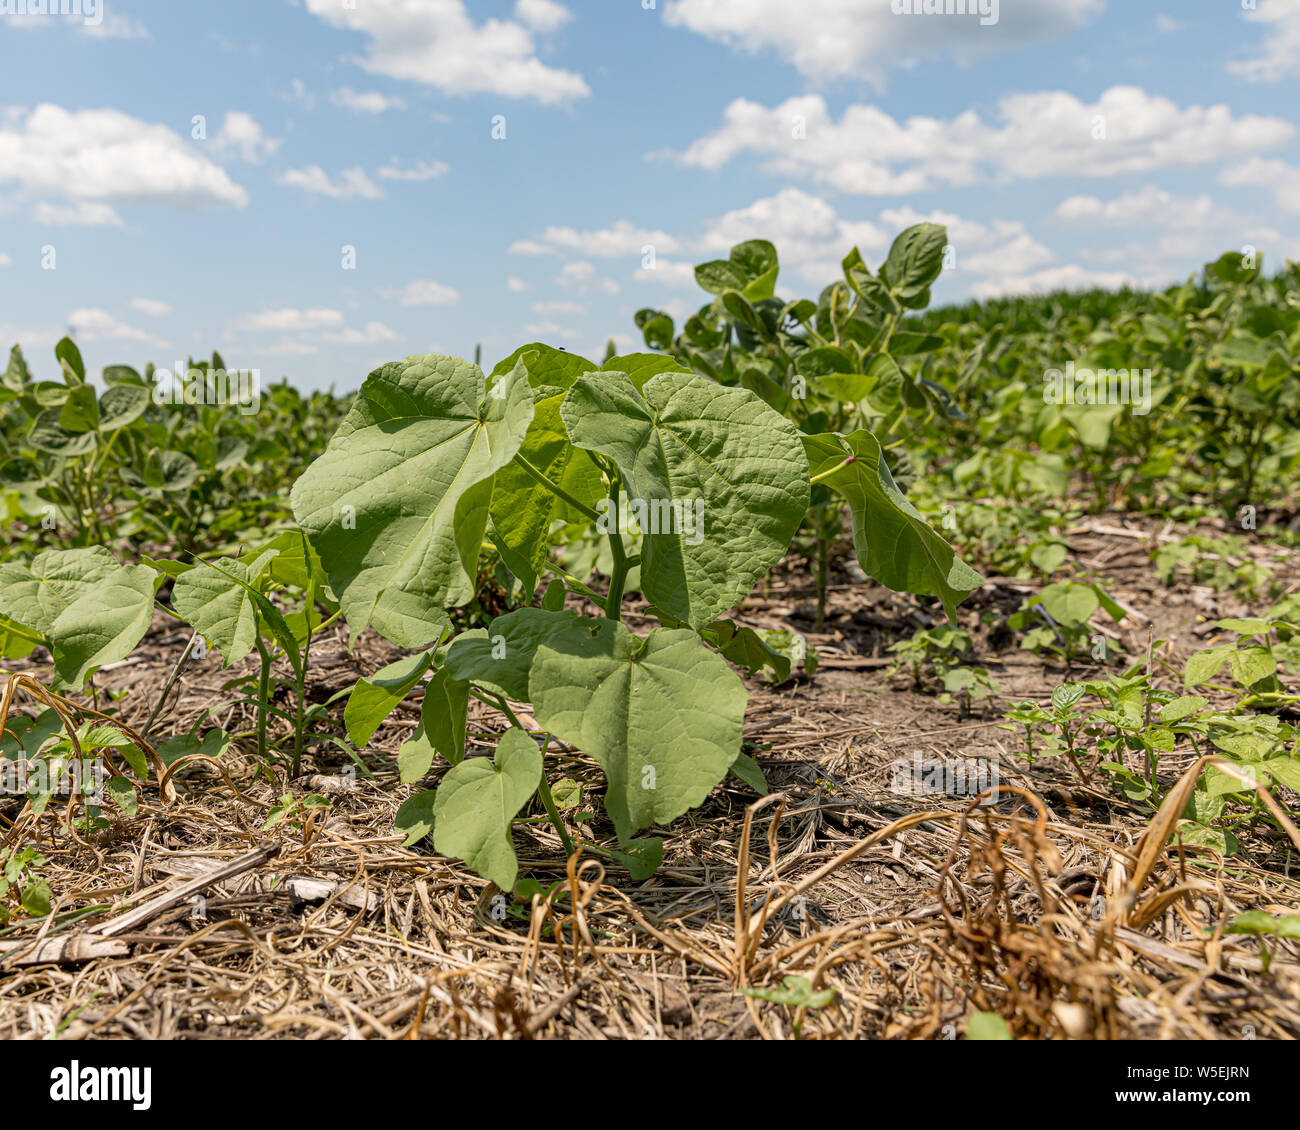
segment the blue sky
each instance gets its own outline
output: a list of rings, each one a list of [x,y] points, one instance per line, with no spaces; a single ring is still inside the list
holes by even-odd
[[[0,345],[21,342],[39,376],[54,376],[50,347],[70,329],[92,367],[222,352],[228,363],[312,387],[354,388],[377,363],[416,352],[482,353],[487,366],[530,339],[597,354],[608,337],[635,349],[634,310],[655,305],[681,317],[704,301],[689,268],[746,238],[770,237],[782,257],[781,295],[816,294],[855,242],[874,266],[900,228],[925,217],[947,221],[957,262],[936,287],[936,301],[1079,286],[1174,282],[1228,248],[1257,246],[1273,264],[1300,256],[1300,0],[1000,0],[995,12],[909,13],[905,0],[234,0],[219,4],[86,0],[80,15],[41,15],[38,0],[0,0]]]

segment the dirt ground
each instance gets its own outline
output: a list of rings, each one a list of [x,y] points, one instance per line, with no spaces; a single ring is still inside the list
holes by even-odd
[[[52,837],[59,811],[25,833],[46,857],[58,912],[99,907],[54,933],[21,923],[0,934],[0,1038],[706,1038],[963,1038],[973,1010],[999,1012],[1017,1037],[1291,1039],[1300,1036],[1300,971],[1295,943],[1282,943],[1266,972],[1254,939],[1223,935],[1215,928],[1243,909],[1294,913],[1300,902],[1297,855],[1282,833],[1260,826],[1231,860],[1174,846],[1143,861],[1139,843],[1153,813],[1054,759],[1030,764],[1015,755],[1016,736],[996,727],[1002,707],[1023,697],[1044,701],[1067,673],[980,624],[982,611],[1013,612],[1037,584],[994,577],[959,613],[1002,696],[964,716],[890,671],[887,647],[942,612],[837,571],[826,632],[812,635],[812,584],[803,565],[792,561],[736,614],[742,624],[799,630],[822,655],[817,674],[776,688],[751,678],[745,738],[771,786],[764,799],[732,776],[700,808],[665,830],[664,866],[646,882],[589,853],[565,865],[557,835],[545,821],[516,827],[521,874],[559,885],[551,899],[518,906],[425,843],[406,850],[391,830],[395,811],[412,790],[398,781],[395,752],[417,723],[418,699],[401,704],[362,754],[372,776],[356,775],[339,749],[323,745],[300,779],[260,773],[245,744],[179,772],[172,805],[150,788],[136,814],[85,846]],[[1269,602],[1158,581],[1149,562],[1153,545],[1179,531],[1109,514],[1068,531],[1074,568],[1098,576],[1133,614],[1112,634],[1129,657],[1145,657],[1150,639],[1174,666],[1213,638],[1212,620],[1258,610]],[[253,713],[223,686],[236,675],[212,656],[188,666],[154,736],[184,732],[205,709],[229,732],[251,729]],[[130,690],[119,704],[126,722],[143,725],[187,637],[161,617],[142,649],[98,678],[101,691]],[[898,760],[912,758],[987,759],[996,769],[1002,799],[974,807],[966,797],[908,795],[896,786]],[[398,654],[372,635],[348,653],[342,628],[313,647],[313,697],[321,702]],[[268,809],[283,792],[324,794],[333,806],[307,824],[260,831]],[[773,989],[792,973],[835,993],[832,1002],[806,1010],[745,995],[740,988]],[[1300,588],[1300,564],[1286,551],[1256,548],[1285,592]],[[562,773],[599,793],[599,771],[575,750],[560,752]],[[471,746],[489,750],[497,717],[471,702]],[[1169,784],[1196,758],[1190,747],[1161,761]],[[612,843],[612,831],[597,801],[587,835]],[[63,937],[65,961],[40,961],[36,946]],[[1,833],[17,815],[19,802],[0,798]],[[128,920],[124,914],[170,892],[161,909]],[[216,882],[210,872],[235,860],[247,869]]]

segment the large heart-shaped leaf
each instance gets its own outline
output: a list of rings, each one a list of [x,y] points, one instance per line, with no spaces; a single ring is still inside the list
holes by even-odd
[[[189,569],[175,579],[172,598],[176,611],[211,646],[222,653],[224,668],[240,661],[255,647],[259,631],[258,610],[253,593],[277,551],[272,549],[247,562],[230,558],[221,558],[215,563],[219,568],[201,566]]]
[[[559,738],[588,752],[601,766],[608,780],[605,805],[622,842],[645,826],[670,821],[704,800],[739,755],[747,693],[742,682],[721,657],[706,648],[692,630],[655,628],[646,639],[632,635],[620,622],[600,621],[598,633],[566,638],[559,649],[544,645],[538,647],[530,679],[531,699],[538,724]]]
[[[795,427],[747,389],[725,387],[691,374],[668,372],[653,376],[639,392],[624,373],[603,372],[586,374],[573,384],[561,411],[573,443],[612,458],[623,476],[631,504],[644,506],[641,582],[650,601],[698,630],[751,592],[753,585],[784,554],[807,509],[809,498],[807,463]]]
[[[129,655],[149,628],[152,618],[155,589],[161,578],[147,565],[129,565],[120,567],[61,611],[49,631],[56,673],[63,683],[71,687],[81,687],[99,667],[122,659]]]
[[[488,396],[484,375],[477,366],[455,357],[425,355],[385,365],[371,373],[326,450],[295,483],[291,495],[294,514],[316,548],[355,639],[368,624],[401,647],[424,647],[440,636],[447,622],[444,609],[461,605],[473,598],[477,557],[485,531],[494,475],[519,449],[532,416],[532,394],[522,366],[503,378]]]
[[[826,434],[803,437],[812,476],[842,495],[850,506],[855,550],[864,571],[892,590],[940,597],[950,618],[954,617],[956,605],[982,584],[982,578],[956,555],[951,546],[931,528],[895,484],[874,434],[862,429],[850,435]]]
[[[537,647],[548,642],[561,647],[560,641],[577,633],[591,633],[593,623],[571,612],[524,608],[495,619],[488,630],[473,630],[460,634],[448,648],[445,664],[453,678],[472,682],[517,701],[528,701],[529,675]]]
[[[45,551],[35,556],[27,569],[16,563],[0,564],[0,609],[15,622],[43,634],[48,634],[59,614],[78,598],[95,589],[97,585],[121,567],[106,548],[96,547]]]
[[[492,762],[482,757],[464,761],[450,769],[438,787],[434,808],[434,845],[437,852],[464,860],[475,872],[508,891],[514,888],[518,867],[510,833],[510,822],[535,792],[542,774],[543,757],[535,741],[522,730],[511,729],[502,736]]]
[[[571,443],[560,416],[560,406],[569,388],[579,376],[597,367],[585,358],[538,343],[522,347],[495,367],[491,380],[504,379],[522,362],[533,394],[534,414],[518,454],[580,503],[593,508],[604,492],[602,475],[588,453]],[[514,461],[496,472],[490,512],[498,549],[509,568],[531,593],[534,588],[549,546],[552,527],[556,521],[585,521],[580,513]]]

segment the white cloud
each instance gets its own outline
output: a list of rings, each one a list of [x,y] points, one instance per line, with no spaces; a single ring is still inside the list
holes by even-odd
[[[1240,164],[1230,165],[1222,171],[1218,179],[1220,184],[1229,187],[1241,187],[1260,188],[1271,190],[1278,206],[1288,212],[1300,212],[1300,167],[1290,165],[1283,161],[1255,157]]]
[[[308,193],[322,195],[339,200],[383,198],[383,190],[370,179],[363,169],[356,167],[343,170],[335,181],[320,166],[310,166],[305,168],[288,170],[276,176],[276,183],[284,186],[298,188]]]
[[[548,33],[553,32],[573,18],[570,11],[554,0],[516,0],[515,15],[518,20],[539,33]]]
[[[285,332],[301,332],[343,326],[344,320],[342,312],[336,309],[322,308],[299,309],[295,308],[277,308],[243,316],[236,324],[242,329],[256,331],[267,330]]]
[[[112,11],[104,13],[101,20],[98,24],[79,23],[78,31],[92,38],[109,39],[146,39],[150,38],[147,28],[135,18]]]
[[[291,82],[290,90],[279,95],[284,100],[300,105],[309,110],[313,109],[315,105],[315,97],[307,89],[304,81],[299,78],[293,78]]]
[[[1291,75],[1300,75],[1300,0],[1268,0],[1253,10],[1243,11],[1243,18],[1268,29],[1266,40],[1259,54],[1245,60],[1227,62],[1228,71],[1253,82],[1275,82]]]
[[[173,311],[173,307],[166,301],[141,297],[134,297],[128,303],[129,307],[151,317],[160,318],[170,315]]]
[[[248,113],[241,111],[228,111],[225,116],[223,123],[213,141],[213,147],[220,156],[235,155],[245,162],[256,164],[275,153],[281,144],[280,140],[266,137],[259,123]]]
[[[415,182],[437,179],[449,172],[449,167],[446,163],[438,161],[418,161],[413,168],[403,169],[398,158],[393,158],[390,163],[379,168],[376,175],[381,179]]]
[[[985,299],[1017,294],[1043,294],[1059,290],[1083,290],[1097,288],[1112,290],[1123,287],[1144,288],[1159,286],[1169,282],[1167,278],[1141,278],[1128,271],[1095,271],[1072,264],[1048,268],[1029,274],[1000,276],[978,282],[970,288],[971,297]]]
[[[385,95],[378,91],[357,91],[347,85],[331,93],[331,102],[353,112],[375,115],[391,109],[406,109],[406,102],[398,97]]]
[[[656,258],[653,267],[638,267],[633,276],[636,282],[654,282],[681,289],[698,290],[698,285],[695,280],[693,264]]]
[[[384,296],[396,298],[402,306],[433,306],[453,304],[459,300],[461,294],[452,287],[430,280],[421,279],[412,281],[399,291],[386,291]]]
[[[1105,0],[999,0],[997,24],[982,26],[979,14],[943,17],[895,13],[894,9],[911,5],[878,0],[872,4],[837,0],[670,0],[664,12],[664,22],[752,53],[772,50],[808,77],[821,81],[854,76],[881,85],[888,68],[909,67],[922,59],[950,56],[962,63],[1030,43],[1056,38],[1085,24],[1105,10]]]
[[[900,122],[873,105],[850,105],[837,123],[820,95],[799,96],[771,108],[737,98],[725,109],[723,127],[697,140],[675,158],[684,165],[716,170],[743,153],[755,154],[768,174],[809,179],[852,194],[897,196],[944,185],[968,185],[983,181],[1061,176],[1104,177],[1212,162],[1281,145],[1294,135],[1295,127],[1281,118],[1233,114],[1225,105],[1183,107],[1136,87],[1115,86],[1089,104],[1064,91],[1008,95],[998,102],[998,124],[988,124],[972,109],[950,119],[915,117]]]
[[[475,25],[463,0],[371,0],[346,8],[334,0],[303,0],[308,10],[333,26],[359,31],[369,37],[366,54],[358,62],[369,72],[428,85],[454,95],[489,93],[553,104],[570,102],[591,93],[580,74],[547,66],[537,57],[532,30],[520,22],[492,18]]]
[[[4,252],[0,252],[0,267],[6,267],[11,266],[13,261],[10,255]]]
[[[529,284],[523,280],[514,276],[510,276],[507,280],[507,290],[511,293],[520,293],[530,289]]]
[[[595,265],[586,261],[575,261],[565,265],[557,278],[557,282],[568,283],[581,283],[589,281],[596,273]]]
[[[577,339],[580,335],[575,331],[561,326],[552,321],[543,321],[543,322],[527,324],[523,327],[526,334],[539,339],[544,338],[560,338],[568,340]]]
[[[118,320],[101,308],[80,308],[71,312],[67,318],[68,325],[77,337],[88,341],[111,340],[132,340],[145,342],[159,348],[167,346],[167,342],[143,330],[133,327]]]
[[[652,246],[656,252],[672,252],[678,249],[678,242],[669,233],[639,227],[626,220],[618,220],[608,228],[579,231],[568,227],[548,226],[538,240],[521,240],[512,244],[508,251],[517,254],[543,254],[553,251],[569,251],[596,258],[610,258],[622,256],[643,256],[645,246]]]
[[[378,321],[369,321],[362,330],[347,328],[341,331],[330,331],[323,333],[322,337],[326,342],[349,345],[370,344],[400,340],[400,335]]]
[[[64,205],[41,200],[33,207],[32,216],[36,223],[54,226],[123,226],[123,222],[113,207],[103,202],[81,201]]]
[[[1179,20],[1165,13],[1158,13],[1155,17],[1155,25],[1158,31],[1162,34],[1173,34],[1184,29],[1188,26],[1185,22]]]
[[[269,345],[257,346],[255,352],[259,354],[277,356],[297,356],[312,355],[318,353],[318,348],[309,342],[289,337],[285,337]]]
[[[532,309],[534,313],[545,316],[572,315],[583,315],[586,311],[586,307],[580,303],[561,300],[559,301],[546,301],[533,304]]]
[[[1166,228],[1203,228],[1223,222],[1227,217],[1215,205],[1209,196],[1203,194],[1193,198],[1180,197],[1154,186],[1147,186],[1142,189],[1127,193],[1108,201],[1090,195],[1078,195],[1067,198],[1055,210],[1055,217],[1063,222],[1115,226],[1136,226]]]
[[[29,112],[17,109],[0,120],[0,183],[15,182],[33,195],[88,200],[160,203],[179,206],[224,204],[242,207],[248,202],[247,193],[220,167],[166,126],[149,123],[112,109],[70,111],[46,102]]]

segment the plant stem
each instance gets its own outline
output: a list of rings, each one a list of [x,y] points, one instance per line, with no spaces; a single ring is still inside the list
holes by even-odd
[[[566,860],[574,854],[574,846],[556,806],[543,770],[539,783],[538,790],[549,817],[561,839],[564,847]],[[502,695],[492,694],[496,706],[505,714],[512,726],[526,733],[527,731]],[[548,731],[542,749],[543,761],[549,746],[551,736]]]
[[[524,456],[517,453],[512,460],[537,482],[574,509],[592,521],[598,520],[600,516],[597,511],[581,502],[568,492],[553,482]]]
[[[549,818],[560,836],[563,844],[566,861],[574,854],[575,848],[564,824],[549,788],[544,770],[539,782],[539,793]],[[546,740],[549,746],[549,733]]]
[[[605,613],[610,620],[621,621],[621,604],[625,582],[629,567],[628,560],[616,520],[615,527],[609,531],[608,536],[613,557],[613,571],[611,575]],[[616,477],[611,477],[609,496],[612,504],[612,513],[617,516],[619,512],[620,491],[619,482]]]
[[[816,485],[825,480],[840,470],[850,465],[856,461],[856,455],[850,455],[840,463],[810,478],[810,485]]]
[[[267,725],[271,675],[271,658],[262,640],[259,632],[256,638],[256,647],[260,660],[258,725],[257,730],[259,760],[265,762],[267,755]]]

